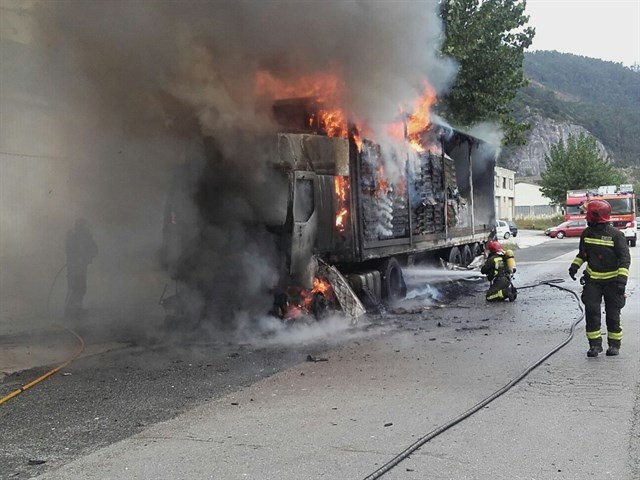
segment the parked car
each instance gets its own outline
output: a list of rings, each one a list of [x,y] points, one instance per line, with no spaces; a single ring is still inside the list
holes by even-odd
[[[514,221],[510,221],[512,220],[508,220],[506,221],[509,226],[511,236],[516,237],[518,232],[518,228]]]
[[[507,222],[503,220],[497,220],[496,223],[496,234],[498,239],[502,239],[500,238],[506,239],[510,238],[511,234],[511,231]]]
[[[579,237],[587,226],[586,221],[582,220],[573,220],[564,222],[557,226],[546,230],[544,233],[552,238],[556,238],[561,239],[565,237]]]

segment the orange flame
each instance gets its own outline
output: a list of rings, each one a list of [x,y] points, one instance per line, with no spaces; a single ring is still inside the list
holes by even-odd
[[[407,136],[411,145],[418,151],[424,151],[421,139],[422,134],[427,130],[431,122],[430,117],[430,110],[436,101],[436,93],[430,85],[425,84],[425,89],[423,95],[418,98],[414,104],[413,113],[408,117],[407,124]]]
[[[310,314],[315,294],[319,294],[323,295],[330,301],[335,301],[335,296],[331,285],[326,279],[315,277],[312,289],[308,290],[300,287],[291,287],[287,290],[292,301],[283,315],[284,320],[294,319],[303,315]]]
[[[320,125],[329,137],[341,137],[346,138],[348,134],[347,125],[344,114],[342,110],[337,109],[332,111],[321,110],[319,114],[320,118]]]
[[[331,286],[327,280],[316,277],[314,279],[314,283],[313,287],[311,291],[313,293],[321,293],[326,295],[329,291],[331,288]]]
[[[406,138],[413,149],[419,152],[425,151],[425,147],[422,142],[422,135],[429,127],[431,123],[430,114],[431,107],[434,105],[437,99],[435,92],[431,86],[425,83],[424,93],[415,100],[411,113],[405,116],[405,123],[397,122],[387,126],[387,132],[390,136],[399,140]]]
[[[358,133],[354,132],[353,134],[353,138],[357,148],[358,152],[362,152],[362,147],[363,143],[362,139]]]
[[[335,224],[339,231],[344,232],[346,227],[345,224],[345,220],[349,211],[345,208],[341,208],[339,212],[338,212],[336,216],[336,220]]]
[[[346,87],[340,75],[334,73],[320,72],[304,75],[294,79],[284,79],[276,77],[268,71],[263,70],[257,72],[255,82],[256,94],[263,96],[268,95],[274,99],[281,99],[299,97],[314,97],[323,106],[318,113],[318,119],[312,114],[308,121],[311,128],[317,120],[319,128],[328,136],[348,138],[348,127],[347,116],[343,108]],[[389,135],[401,141],[407,139],[410,145],[417,151],[421,152],[425,150],[421,137],[430,125],[430,110],[436,101],[436,94],[432,87],[425,82],[424,91],[415,101],[411,113],[406,118],[406,131],[404,123],[396,122],[387,128]],[[357,130],[353,135],[358,151],[362,151],[362,138]]]
[[[256,76],[255,83],[256,93],[261,96],[268,95],[275,99],[280,99],[300,97],[313,97],[324,106],[318,113],[319,126],[329,137],[347,137],[348,133],[346,116],[344,111],[340,108],[343,103],[345,86],[338,75],[324,72],[320,72],[313,74],[304,75],[292,81],[286,81],[275,77],[267,71],[259,71]],[[313,114],[309,120],[309,127],[313,126],[315,119]]]
[[[336,206],[337,215],[336,213],[335,225],[339,232],[344,232],[346,228],[346,221],[348,217],[348,201],[349,177],[345,176],[335,176],[334,180],[337,208]]]
[[[376,180],[376,195],[380,196],[384,196],[389,193],[390,188],[390,184],[387,178],[385,172],[384,167],[381,163],[377,169]]]

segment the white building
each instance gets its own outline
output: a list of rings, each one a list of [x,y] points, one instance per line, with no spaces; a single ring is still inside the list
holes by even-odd
[[[560,213],[560,207],[552,204],[550,199],[544,196],[541,191],[541,186],[523,182],[515,185],[515,218],[532,217],[549,217]]]
[[[515,171],[500,167],[495,167],[495,201],[496,219],[513,220],[515,215],[515,188]]]

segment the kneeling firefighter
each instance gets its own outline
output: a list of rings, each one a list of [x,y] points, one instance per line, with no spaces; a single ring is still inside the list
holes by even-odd
[[[510,250],[504,251],[501,245],[498,241],[491,241],[486,244],[485,250],[489,256],[481,269],[481,273],[485,274],[491,283],[485,297],[487,301],[500,301],[507,300],[514,301],[517,296],[517,291],[512,282],[512,276],[516,271],[514,253]]]
[[[606,317],[608,348],[606,354],[610,356],[618,355],[622,338],[622,330],[620,322],[620,313],[625,304],[625,291],[630,263],[630,252],[624,233],[610,224],[611,205],[603,200],[593,200],[586,205],[586,218],[588,226],[582,233],[579,245],[579,251],[569,269],[569,275],[576,281],[576,274],[583,263],[587,263],[581,282],[584,286],[581,298],[585,306],[586,326],[586,333],[590,348],[587,353],[587,357],[596,357],[602,352],[601,315],[601,301],[604,296]]]

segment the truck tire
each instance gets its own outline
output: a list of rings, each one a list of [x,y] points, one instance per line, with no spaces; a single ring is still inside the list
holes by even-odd
[[[380,268],[380,270],[382,277],[382,299],[385,304],[389,305],[402,299],[406,296],[407,290],[406,284],[404,280],[401,267],[396,258],[390,257],[383,262]]]
[[[470,246],[466,244],[462,250],[462,266],[466,267],[467,266],[473,261],[474,257]]]
[[[462,255],[460,249],[457,247],[452,247],[449,254],[449,258],[448,262],[453,265],[460,266],[462,265]]]
[[[474,243],[472,248],[472,252],[474,259],[479,256],[483,255],[483,248],[481,244],[479,243]]]
[[[636,247],[636,244],[637,240],[638,239],[634,238],[629,241],[630,248],[631,247]]]

